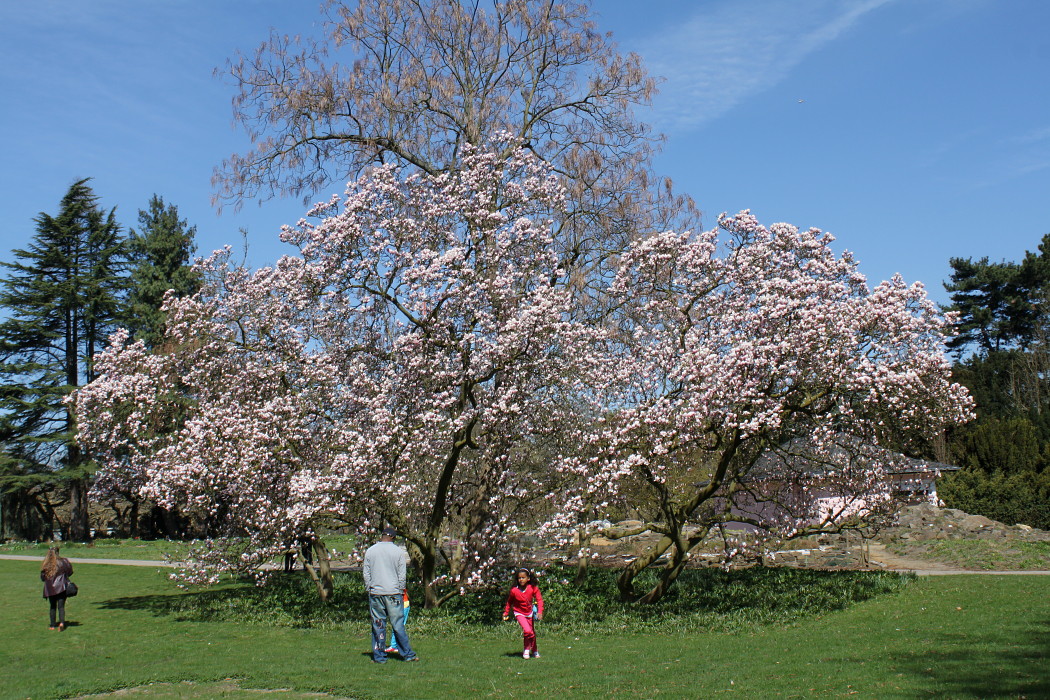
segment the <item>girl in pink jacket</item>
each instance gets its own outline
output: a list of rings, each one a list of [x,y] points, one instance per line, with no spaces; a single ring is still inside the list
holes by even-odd
[[[508,620],[512,610],[516,620],[522,628],[524,644],[523,659],[540,658],[536,643],[536,637],[534,629],[534,621],[542,619],[544,608],[542,596],[538,583],[533,572],[526,568],[519,568],[515,575],[515,584],[511,588],[507,598],[503,615],[503,620]]]

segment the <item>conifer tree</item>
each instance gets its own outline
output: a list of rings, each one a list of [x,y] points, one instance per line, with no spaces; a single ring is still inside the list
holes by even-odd
[[[186,296],[196,292],[200,285],[199,276],[192,271],[190,264],[196,249],[194,241],[197,226],[188,226],[187,221],[179,218],[178,208],[173,204],[166,205],[162,197],[154,194],[150,201],[148,210],[139,210],[139,228],[130,230],[128,243],[131,267],[127,326],[134,336],[143,340],[150,347],[156,347],[163,338],[165,317],[161,309],[165,293],[172,289],[179,296]]]
[[[1041,318],[1047,314],[1046,302],[1047,291],[1050,286],[1050,233],[1041,240],[1037,252],[1027,251],[1020,262],[1006,261],[992,262],[986,257],[976,260],[956,257],[949,260],[952,271],[950,281],[943,285],[951,295],[951,304],[945,309],[959,314],[958,335],[947,345],[960,356],[972,352],[985,354],[1029,347],[1038,335]]]
[[[951,258],[952,275],[944,288],[952,294],[949,310],[960,314],[956,338],[947,344],[958,356],[952,375],[969,389],[976,402],[977,422],[953,430],[949,436],[950,459],[964,469],[941,480],[937,492],[948,506],[1013,524],[1021,523],[1041,528],[1050,527],[1050,473],[1045,466],[1050,462],[1050,233],[1042,237],[1037,251],[1027,251],[1020,261],[991,262],[987,259]]]
[[[94,379],[90,358],[104,346],[119,317],[125,288],[125,243],[115,218],[115,210],[103,211],[86,178],[73,183],[61,201],[57,217],[41,212],[35,220],[36,232],[25,248],[13,250],[14,262],[2,263],[8,274],[0,283],[0,307],[5,318],[0,327],[0,441],[7,452],[2,476],[6,490],[44,484],[68,486],[71,511],[67,536],[80,541],[89,537],[86,496],[93,467],[76,446],[74,418],[64,399],[73,389]],[[53,504],[45,498],[47,518],[54,519]]]

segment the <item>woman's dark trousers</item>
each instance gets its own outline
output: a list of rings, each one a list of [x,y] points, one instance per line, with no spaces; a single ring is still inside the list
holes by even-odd
[[[66,592],[47,597],[51,607],[49,611],[50,617],[50,627],[56,627],[59,623],[64,625],[65,621],[65,610]],[[57,611],[58,620],[56,624],[56,613]]]

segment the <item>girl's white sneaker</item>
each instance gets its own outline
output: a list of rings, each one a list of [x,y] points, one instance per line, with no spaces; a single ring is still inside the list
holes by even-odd
[[[524,659],[528,659],[530,658],[530,654],[529,650],[524,650],[523,653],[523,657]]]

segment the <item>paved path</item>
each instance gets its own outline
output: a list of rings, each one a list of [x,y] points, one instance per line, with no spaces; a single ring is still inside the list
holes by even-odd
[[[172,563],[162,561],[150,560],[117,559],[85,558],[67,557],[72,564],[98,564],[152,567],[180,568],[184,565],[180,562]],[[42,556],[0,554],[0,560],[13,560],[42,562]],[[360,571],[360,566],[352,566],[333,561],[330,568],[334,571]],[[284,565],[277,563],[271,563],[262,565],[262,569],[278,569]]]
[[[143,566],[148,567],[152,566],[174,568],[180,565],[162,561],[117,559],[81,558],[69,557],[70,562],[76,564],[102,564],[136,566]],[[43,556],[12,555],[0,554],[0,559],[30,561],[42,562]]]

